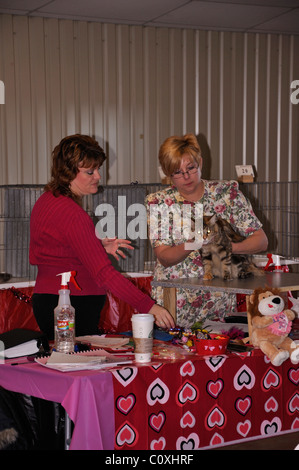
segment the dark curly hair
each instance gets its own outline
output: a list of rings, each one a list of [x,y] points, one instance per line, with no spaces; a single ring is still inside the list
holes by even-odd
[[[45,187],[45,191],[50,191],[56,196],[63,195],[71,198],[77,200],[76,195],[71,191],[70,186],[71,181],[75,178],[80,168],[95,168],[102,165],[106,158],[104,151],[99,145],[97,141],[88,135],[75,134],[64,138],[61,141],[54,149],[52,153],[52,161],[51,178],[49,182]]]

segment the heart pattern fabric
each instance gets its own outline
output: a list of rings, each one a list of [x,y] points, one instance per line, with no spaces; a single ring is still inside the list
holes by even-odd
[[[214,382],[215,381],[209,381],[207,384],[207,391],[212,397],[216,399],[220,394],[224,386],[224,383],[222,379],[219,379]]]
[[[199,392],[196,386],[190,382],[186,381],[179,390],[178,392],[177,399],[177,403],[179,406],[183,406],[187,401],[195,403],[199,397]]]
[[[161,432],[160,431],[162,428],[166,418],[165,412],[161,411],[157,414],[154,413],[150,415],[149,420],[149,424],[152,429],[157,432]]]
[[[274,367],[262,354],[255,350],[248,354],[236,354],[232,357],[222,356],[215,356],[199,358],[195,356],[187,356],[185,361],[175,361],[120,368],[112,372],[115,398],[115,450],[146,450],[161,451],[174,450],[187,452],[202,448],[212,448],[243,439],[252,439],[261,436],[267,437],[289,430],[299,430],[299,365],[295,366],[286,360],[280,367]]]
[[[246,396],[244,399],[240,398],[237,399],[235,403],[235,407],[236,409],[240,414],[245,416],[249,410],[251,406],[252,402],[252,400],[250,396]]]
[[[270,367],[264,375],[263,378],[262,386],[266,392],[272,388],[278,388],[281,386],[282,382],[280,374],[278,371],[271,368]]]
[[[298,385],[299,383],[299,367],[298,369],[290,368],[288,374],[289,380],[296,385]]]
[[[237,426],[237,431],[242,437],[246,437],[248,434],[251,428],[251,421],[249,420],[247,420],[243,422],[239,422]]]
[[[278,409],[279,405],[276,399],[272,396],[265,402],[265,407],[264,407],[266,412],[276,412]]]

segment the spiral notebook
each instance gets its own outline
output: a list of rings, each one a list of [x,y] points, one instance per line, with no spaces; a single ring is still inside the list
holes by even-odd
[[[46,367],[63,372],[85,370],[98,370],[107,368],[120,366],[132,363],[132,360],[126,357],[115,356],[99,349],[100,350],[93,350],[68,354],[52,351],[51,355],[47,357],[36,358],[35,361],[39,364]]]

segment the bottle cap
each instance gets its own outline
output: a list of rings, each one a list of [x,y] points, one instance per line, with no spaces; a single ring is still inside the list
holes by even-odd
[[[281,256],[269,253],[268,255],[267,253],[268,261],[264,269],[265,270],[267,271],[269,266],[272,264],[274,264],[274,271],[279,272],[283,271],[283,267],[282,269],[280,258],[281,260]]]
[[[81,289],[76,280],[75,277],[77,273],[76,271],[70,271],[68,272],[61,273],[56,275],[59,276],[61,276],[61,289],[68,289],[68,283],[71,282],[75,285],[76,289],[81,290]]]

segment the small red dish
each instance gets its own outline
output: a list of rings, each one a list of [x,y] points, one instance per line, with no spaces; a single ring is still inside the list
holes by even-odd
[[[227,347],[229,341],[229,337],[223,335],[215,334],[210,334],[211,339],[196,339],[195,342],[197,354],[204,355],[220,355],[226,353]]]

